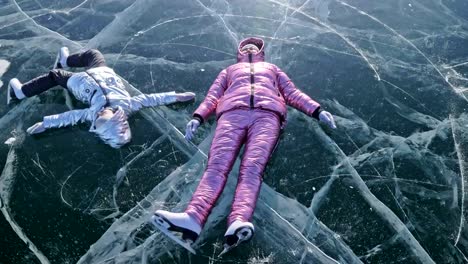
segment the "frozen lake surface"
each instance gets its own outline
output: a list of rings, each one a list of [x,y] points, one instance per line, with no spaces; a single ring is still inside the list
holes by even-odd
[[[267,0],[261,1],[227,0],[78,0],[0,0],[0,198],[0,263],[399,263],[468,263],[467,193],[468,181],[468,2],[464,0],[400,0],[396,1],[336,0]],[[279,145],[268,166],[253,221],[257,231],[252,241],[219,259],[238,168],[237,162],[225,190],[195,246],[198,256],[191,255],[154,229],[147,221],[155,209],[183,211],[202,175],[215,125],[215,119],[209,120],[200,130],[193,144],[185,141],[182,134],[191,114],[202,100],[219,71],[235,62],[237,42],[249,36],[262,37],[266,43],[266,59],[284,70],[300,89],[321,103],[323,108],[335,115],[338,128],[333,131],[296,110],[289,108],[288,121]],[[127,83],[131,94],[171,91],[193,91],[197,93],[196,102],[143,110],[129,120],[134,140],[120,150],[111,149],[88,131],[87,125],[53,130],[32,138],[24,131],[44,116],[86,106],[69,97],[62,89],[58,88],[11,106],[6,106],[6,85],[14,76],[24,82],[51,69],[57,50],[67,45],[72,53],[93,47],[101,50],[108,62]]]

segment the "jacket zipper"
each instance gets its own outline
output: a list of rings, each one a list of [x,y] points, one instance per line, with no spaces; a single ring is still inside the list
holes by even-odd
[[[250,75],[251,87],[250,104],[250,108],[253,109],[254,107],[254,92],[255,88],[254,71],[254,65],[252,62],[252,55],[253,54],[249,53],[250,70]]]

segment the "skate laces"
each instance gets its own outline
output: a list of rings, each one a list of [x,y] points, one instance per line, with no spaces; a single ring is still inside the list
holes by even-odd
[[[252,229],[248,227],[245,227],[241,229],[238,233],[238,237],[242,239],[243,240],[247,240],[251,238],[252,236]]]

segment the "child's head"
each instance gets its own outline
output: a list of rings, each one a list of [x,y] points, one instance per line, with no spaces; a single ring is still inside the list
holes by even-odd
[[[127,116],[122,108],[118,107],[115,111],[111,108],[106,108],[98,113],[98,116],[94,123],[94,128],[90,131],[95,133],[107,144],[114,148],[120,148],[131,140],[131,133],[129,125],[127,120]]]

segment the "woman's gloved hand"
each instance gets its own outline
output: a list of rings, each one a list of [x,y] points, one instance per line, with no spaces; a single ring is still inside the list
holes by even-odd
[[[44,132],[46,129],[43,124],[43,122],[39,122],[35,124],[27,129],[27,133],[31,135],[34,134],[36,134]]]
[[[321,111],[319,115],[319,120],[323,122],[331,128],[334,129],[336,129],[336,125],[332,114],[326,111]]]
[[[196,119],[193,119],[187,123],[186,128],[185,138],[188,140],[191,140],[196,132],[200,124],[200,121]]]

